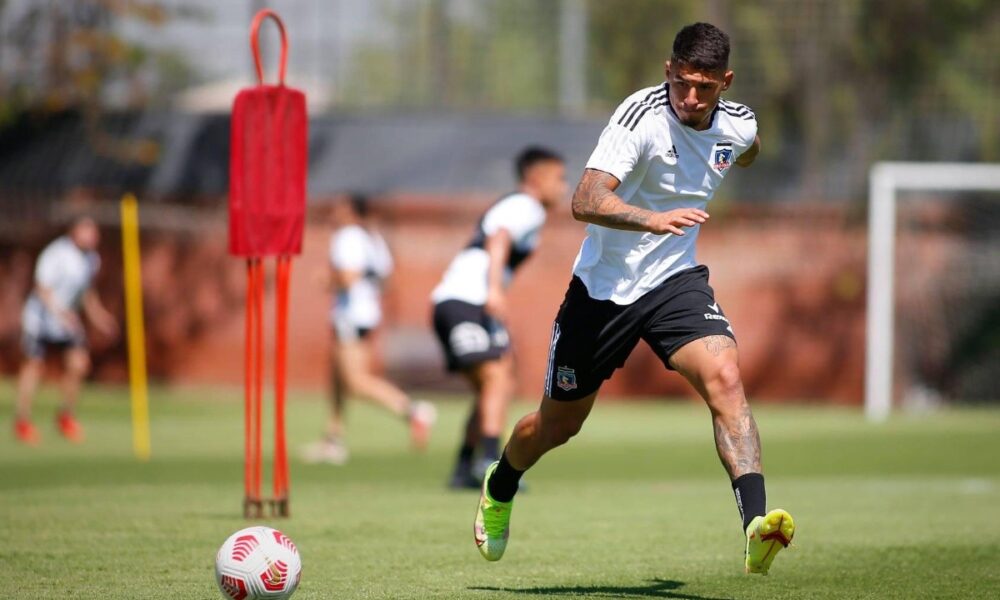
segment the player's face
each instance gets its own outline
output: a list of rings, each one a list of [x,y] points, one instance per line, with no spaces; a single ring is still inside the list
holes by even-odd
[[[341,227],[357,223],[359,219],[350,203],[346,201],[339,201],[334,204],[331,213],[331,224],[335,227]]]
[[[671,106],[681,122],[690,127],[697,129],[704,129],[711,125],[711,115],[716,107],[722,92],[730,87],[733,77],[733,71],[721,71],[717,72],[701,70],[682,64],[673,65],[669,60],[666,64],[666,76],[669,87],[669,98]]]
[[[96,250],[99,244],[100,238],[99,230],[95,222],[89,219],[85,219],[75,224],[71,232],[71,237],[74,243],[81,249],[87,251]]]
[[[538,191],[540,195],[539,199],[545,207],[549,207],[557,204],[565,198],[568,188],[565,165],[558,161],[546,161],[534,165],[529,171],[526,178],[531,186]]]

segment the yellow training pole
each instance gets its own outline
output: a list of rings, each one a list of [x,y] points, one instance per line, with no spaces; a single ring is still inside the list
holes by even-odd
[[[149,426],[144,327],[140,257],[138,211],[137,199],[131,194],[126,194],[121,200],[121,224],[123,252],[127,337],[134,454],[140,460],[145,461],[149,459],[151,451]]]

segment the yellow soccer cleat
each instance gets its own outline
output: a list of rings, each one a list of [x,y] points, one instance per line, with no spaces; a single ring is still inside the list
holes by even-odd
[[[488,482],[499,463],[495,462],[487,468],[482,485],[482,491],[474,525],[474,531],[476,544],[483,557],[489,561],[497,561],[504,555],[509,535],[509,524],[512,502],[500,502],[492,499],[489,494],[488,487]]]
[[[792,516],[786,511],[782,509],[775,509],[762,516],[758,516],[753,519],[746,529],[747,540],[745,566],[747,573],[758,573],[767,575],[772,562],[779,551],[790,544],[794,536],[795,526]]]

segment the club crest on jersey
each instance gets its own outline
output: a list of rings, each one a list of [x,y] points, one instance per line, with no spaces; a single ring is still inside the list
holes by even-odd
[[[558,367],[556,375],[556,383],[559,388],[565,391],[570,391],[577,388],[577,380],[575,370],[568,367]]]
[[[733,160],[733,151],[731,143],[718,143],[713,148],[713,168],[718,172],[723,173],[731,167]]]

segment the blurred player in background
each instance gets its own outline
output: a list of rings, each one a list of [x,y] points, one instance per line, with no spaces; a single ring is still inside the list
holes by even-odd
[[[734,332],[710,288],[708,269],[695,260],[695,243],[701,225],[710,217],[704,209],[732,165],[750,166],[761,148],[755,115],[747,106],[720,99],[734,79],[729,67],[729,36],[710,24],[698,23],[684,27],[675,37],[672,56],[666,64],[666,83],[634,93],[619,106],[601,135],[573,198],[573,217],[590,225],[574,266],[572,279],[553,326],[544,396],[539,410],[524,417],[516,426],[500,460],[488,469],[475,524],[476,545],[487,560],[500,560],[507,544],[511,506],[521,475],[548,451],[566,442],[582,428],[602,384],[625,360],[641,338],[651,347],[667,368],[680,372],[703,398],[711,412],[718,455],[729,475],[746,538],[745,563],[747,572],[767,573],[774,556],[791,541],[795,526],[789,513],[779,509],[766,513],[759,433],[742,387]]]
[[[102,304],[92,284],[100,266],[100,258],[96,251],[100,240],[99,228],[91,218],[80,218],[73,222],[67,234],[51,242],[40,255],[34,272],[34,286],[23,309],[22,320],[24,361],[19,373],[15,425],[15,434],[18,440],[28,444],[37,444],[41,436],[31,420],[31,404],[44,370],[47,350],[59,350],[63,353],[64,371],[62,381],[63,402],[56,416],[56,424],[63,437],[74,442],[83,441],[83,430],[75,416],[82,381],[91,367],[83,316],[102,335],[112,339],[118,335],[117,322]]]
[[[382,285],[393,269],[392,257],[383,238],[377,231],[367,197],[355,195],[348,200],[335,203],[332,212],[334,229],[329,248],[330,268],[326,280],[335,293],[330,317],[333,325],[330,412],[324,439],[306,449],[305,459],[313,462],[346,463],[348,452],[344,439],[344,412],[346,396],[352,394],[373,402],[385,408],[408,424],[413,445],[418,449],[425,449],[437,412],[430,402],[412,400],[407,394],[375,372],[375,346],[372,335],[382,319]]]
[[[526,260],[535,248],[548,211],[562,201],[567,191],[564,161],[557,153],[543,148],[532,147],[522,151],[514,163],[519,185],[518,191],[504,196],[491,206],[477,224],[472,240],[453,260],[431,297],[434,303],[433,324],[446,356],[448,371],[462,373],[474,390],[475,398],[449,485],[454,488],[479,488],[486,468],[499,457],[499,439],[505,425],[507,407],[515,387],[512,359],[509,355],[509,335],[503,324],[507,316],[506,288],[516,268]],[[481,455],[476,462],[477,445]]]

